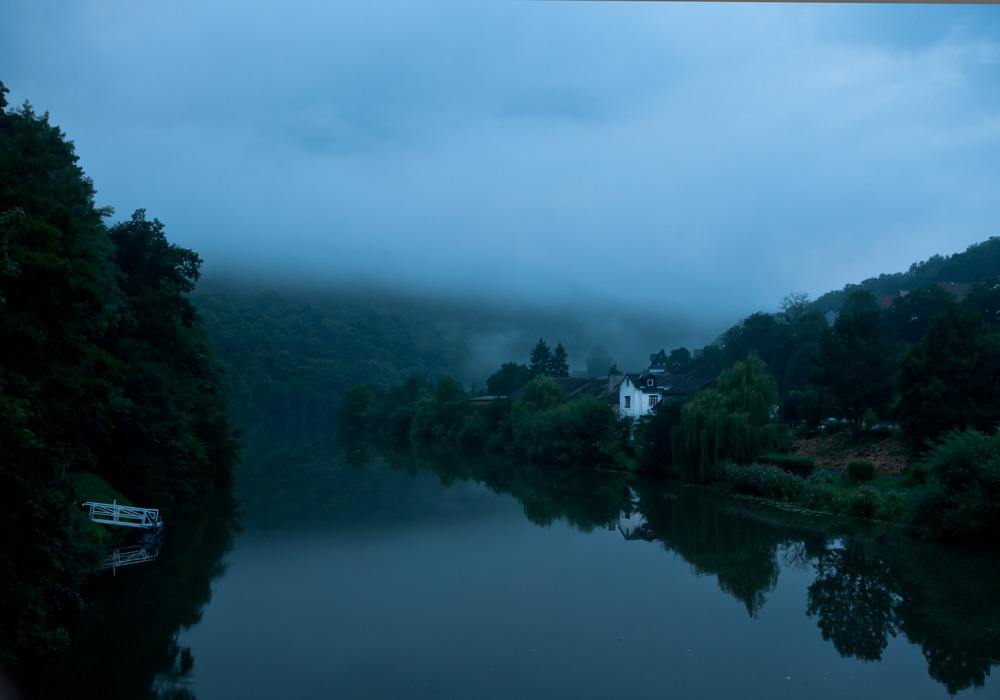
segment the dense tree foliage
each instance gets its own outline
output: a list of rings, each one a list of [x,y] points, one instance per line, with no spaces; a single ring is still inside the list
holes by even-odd
[[[917,448],[945,432],[973,427],[982,430],[992,430],[1000,421],[1000,334],[989,329],[981,317],[952,303],[939,315],[930,321],[928,331],[919,343],[910,347],[901,364],[899,410],[902,427]]]
[[[926,288],[914,290],[905,296],[901,296],[895,299],[890,307],[886,308],[883,313],[884,329],[890,340],[910,344],[917,343],[924,337],[931,319],[944,312],[955,303],[954,296],[937,285]]]
[[[996,543],[1000,538],[1000,434],[992,431],[988,434],[973,430],[954,433],[931,449],[928,461],[930,472],[929,487],[916,507],[913,520],[918,530],[928,535],[960,539],[979,539]]]
[[[683,407],[680,413],[680,424],[672,429],[673,453],[686,468],[685,478],[694,481],[708,481],[713,477],[712,468],[722,461],[750,462],[775,444],[777,435],[772,416],[778,397],[777,387],[762,360],[752,352],[745,361],[737,363],[720,375],[717,389],[697,392]]]
[[[525,385],[531,379],[530,367],[513,362],[505,363],[493,374],[487,379],[487,394],[495,396],[506,396],[513,393]]]
[[[879,298],[883,295],[893,295],[905,290],[923,289],[939,283],[952,283],[959,282],[970,283],[1000,274],[1000,237],[994,236],[985,241],[971,245],[963,252],[948,256],[935,255],[925,261],[913,263],[906,272],[881,274],[876,278],[870,278],[858,284],[848,284],[841,290],[830,292],[821,296],[813,303],[813,307],[825,312],[829,310],[838,310],[851,292],[862,290],[867,291]]]
[[[839,415],[848,418],[857,436],[861,434],[865,412],[871,409],[880,410],[889,400],[893,390],[892,377],[893,368],[889,344],[883,331],[877,301],[869,292],[859,291],[849,296],[833,328],[825,334],[821,342],[821,351],[817,372],[818,382],[827,389],[839,403]]]
[[[411,396],[401,388],[353,387],[339,412],[342,442],[350,452],[358,452],[365,440],[375,436],[383,443],[407,450],[412,444],[439,451],[452,451],[473,456],[491,455],[534,464],[567,464],[579,467],[624,467],[628,457],[631,422],[618,416],[617,408],[587,396],[566,402],[561,387],[548,375],[540,374],[528,381],[519,400],[470,401],[452,377],[445,377],[430,389]]]
[[[992,326],[1000,325],[1000,276],[990,275],[979,280],[971,287],[968,294],[962,303],[965,308],[981,315],[984,321]]]
[[[693,359],[689,350],[685,347],[681,347],[672,350],[669,354],[667,365],[667,371],[680,375],[686,375],[691,372]]]
[[[0,514],[0,651],[9,662],[24,653],[42,653],[65,645],[66,633],[61,624],[97,554],[79,510],[69,476],[78,471],[103,475],[128,496],[165,507],[188,494],[228,487],[237,447],[228,419],[223,374],[197,316],[186,297],[197,277],[198,256],[165,242],[159,222],[147,222],[142,213],[108,231],[103,221],[111,212],[94,206],[95,189],[78,164],[71,141],[28,105],[12,110],[0,99],[0,346],[4,349],[0,370],[0,488],[6,502]]]

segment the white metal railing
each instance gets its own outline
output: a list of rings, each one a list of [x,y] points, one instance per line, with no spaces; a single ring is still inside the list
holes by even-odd
[[[89,508],[90,519],[94,522],[105,524],[141,528],[146,529],[162,527],[158,509],[151,509],[117,505],[117,502],[111,504],[91,502],[84,502],[81,507]]]

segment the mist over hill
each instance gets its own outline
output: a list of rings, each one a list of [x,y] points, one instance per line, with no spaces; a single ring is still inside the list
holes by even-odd
[[[526,362],[532,346],[542,337],[552,345],[563,343],[573,374],[604,373],[612,362],[627,370],[646,367],[650,352],[678,346],[701,347],[718,332],[718,323],[698,318],[695,308],[689,317],[669,314],[655,308],[604,303],[529,304],[494,298],[461,298],[359,282],[322,284],[261,284],[246,276],[205,275],[191,299],[197,304],[224,358],[241,371],[234,377],[238,395],[252,365],[274,379],[304,379],[322,366],[327,376],[325,387],[336,392],[358,382],[402,381],[415,372],[433,380],[450,373],[470,388],[484,388],[486,379],[504,362]]]
[[[656,306],[582,300],[566,303],[529,303],[490,296],[457,296],[359,281],[297,282],[218,272],[205,275],[192,295],[223,360],[229,367],[234,393],[233,414],[239,424],[251,427],[284,415],[303,428],[302,415],[326,426],[343,393],[356,383],[399,384],[416,375],[432,381],[451,374],[470,390],[485,389],[486,379],[505,362],[526,363],[532,347],[542,337],[551,346],[561,342],[567,353],[572,375],[602,375],[612,363],[627,372],[646,368],[650,352],[686,347],[691,350],[724,342],[724,329],[742,325],[741,319],[711,319],[699,315],[697,296],[693,294],[688,314],[669,312]],[[958,253],[913,263],[906,272],[886,273],[823,295],[811,304],[817,311],[838,310],[847,294],[862,288],[878,296],[922,288],[938,282],[971,282],[1000,272],[1000,239],[994,237]],[[760,310],[765,314],[776,313],[780,299],[773,308]]]

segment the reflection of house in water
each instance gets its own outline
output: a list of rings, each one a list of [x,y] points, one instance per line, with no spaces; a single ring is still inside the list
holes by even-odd
[[[647,541],[653,541],[654,537],[653,531],[646,526],[645,518],[637,512],[627,516],[623,512],[619,517],[616,523],[618,529],[622,534],[626,540],[632,540],[641,539]]]
[[[621,511],[618,518],[609,524],[609,530],[618,529],[626,540],[634,540],[641,539],[647,541],[653,541],[654,537],[653,531],[647,526],[646,521],[643,515],[637,511],[638,499],[633,491],[631,497],[631,501],[629,511]]]

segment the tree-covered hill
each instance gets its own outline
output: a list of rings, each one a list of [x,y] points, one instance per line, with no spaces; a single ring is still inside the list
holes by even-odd
[[[128,220],[106,227],[111,211],[96,207],[94,186],[78,164],[72,141],[29,105],[9,109],[0,82],[0,496],[0,655],[7,661],[64,647],[67,632],[62,622],[79,601],[79,590],[100,553],[80,510],[75,475],[94,474],[136,504],[169,509],[206,494],[227,492],[238,447],[228,414],[224,374],[197,313],[187,297],[199,276],[199,256],[167,242],[162,224],[139,210]]]
[[[670,342],[682,342],[694,333],[692,326],[651,309],[511,304],[498,300],[436,296],[426,293],[335,282],[323,287],[270,284],[236,276],[206,275],[192,296],[223,361],[229,366],[234,388],[234,419],[249,431],[285,417],[299,425],[314,419],[327,426],[346,389],[358,383],[401,384],[415,374],[431,382],[451,374],[469,389],[486,389],[486,380],[506,361],[526,362],[540,335],[564,346],[569,370],[575,374],[603,374],[614,361],[628,367],[647,362],[649,353]]]
[[[974,283],[989,276],[1000,276],[1000,237],[992,237],[985,241],[971,245],[963,252],[947,255],[936,254],[927,260],[913,263],[906,272],[884,273],[857,283],[848,283],[843,289],[827,292],[814,301],[810,307],[825,313],[830,310],[839,311],[847,297],[852,291],[865,290],[879,298],[883,295],[898,294],[902,290],[918,290],[940,283]]]

